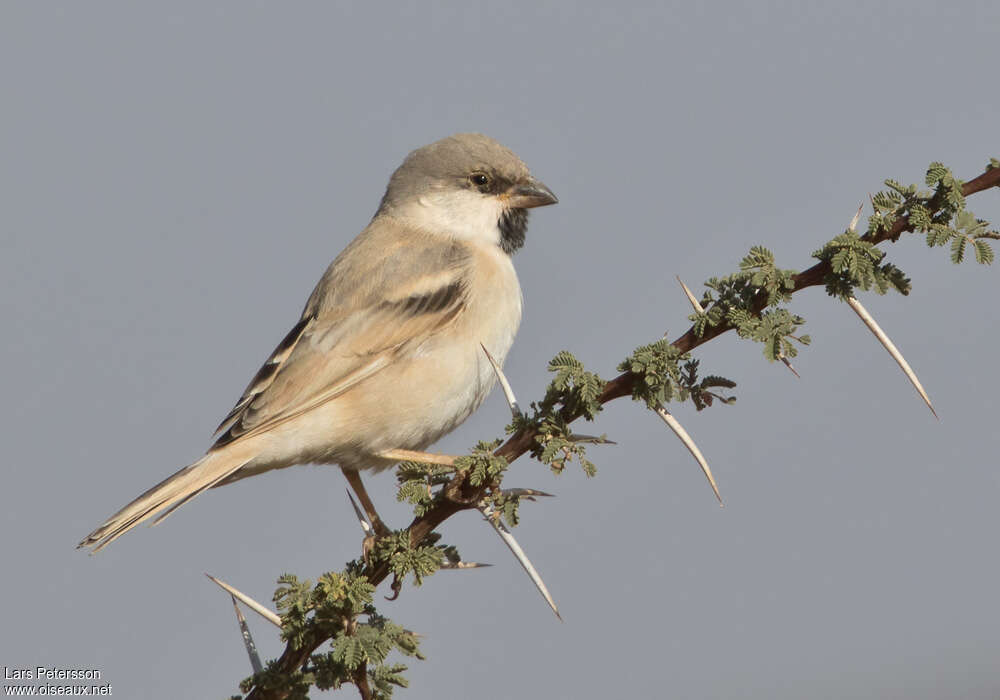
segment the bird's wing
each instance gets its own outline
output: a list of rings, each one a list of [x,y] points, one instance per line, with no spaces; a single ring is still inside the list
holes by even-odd
[[[258,371],[248,385],[234,407],[218,426],[214,435],[218,435],[231,426],[234,421],[240,417],[251,401],[267,389],[273,381],[278,371],[305,333],[306,329],[315,319],[304,315],[299,321],[286,335]]]
[[[223,433],[213,447],[218,448],[247,435],[260,433],[328,402],[399,359],[437,333],[449,327],[465,308],[469,256],[462,246],[418,235],[404,237],[365,233],[331,265],[308,302],[302,317],[257,373],[239,401],[219,427]]]

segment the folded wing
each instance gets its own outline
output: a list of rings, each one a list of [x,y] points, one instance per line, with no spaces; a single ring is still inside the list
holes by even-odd
[[[452,325],[465,308],[468,256],[460,246],[420,239],[412,248],[402,247],[393,251],[395,255],[383,257],[366,279],[382,278],[371,294],[360,284],[355,303],[345,303],[351,296],[338,288],[336,303],[326,304],[317,295],[335,286],[339,259],[331,267],[308,303],[302,317],[269,357],[218,430],[223,431],[212,449],[217,449],[244,437],[262,432],[313,409],[337,397],[420,346],[424,341]],[[386,272],[393,278],[386,284]],[[345,253],[363,251],[349,248]]]

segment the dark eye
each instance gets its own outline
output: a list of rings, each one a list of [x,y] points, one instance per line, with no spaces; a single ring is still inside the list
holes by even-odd
[[[470,178],[472,184],[481,189],[485,188],[491,183],[490,177],[484,173],[479,172],[471,174]]]

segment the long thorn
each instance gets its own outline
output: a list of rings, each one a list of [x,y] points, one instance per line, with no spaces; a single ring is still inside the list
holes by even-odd
[[[480,511],[515,556],[519,562],[559,620],[563,621],[557,607],[544,582],[514,537],[500,519],[491,517],[489,509],[480,507]]]
[[[787,358],[783,355],[779,355],[779,358],[783,363],[797,378],[801,379],[800,375],[795,369]]]
[[[617,445],[618,443],[603,436],[596,436],[576,433],[572,433],[569,437],[570,440],[575,443],[600,444]]]
[[[688,287],[681,279],[679,276],[675,276],[681,286],[688,300],[696,312],[700,314],[706,313],[704,309]]]
[[[457,562],[451,562],[443,564],[440,568],[443,570],[462,570],[467,569],[488,567],[493,566],[492,564],[476,562],[470,562],[461,561]]]
[[[701,467],[713,490],[720,504],[723,505],[720,493],[707,461],[691,437],[675,417],[666,410],[663,406],[659,406],[656,410],[657,414],[674,432],[693,456]]]
[[[852,220],[849,227],[850,231],[854,232],[855,230],[863,209],[863,202],[862,202]]]
[[[366,535],[370,534],[372,528],[368,521],[355,501],[349,489],[347,489],[347,494],[349,498],[358,519],[361,528]]]
[[[245,618],[239,608],[236,597],[232,595],[231,596],[235,612],[254,675],[264,670],[253,639]]]
[[[526,488],[511,488],[507,489],[504,489],[500,492],[505,496],[512,496],[529,498],[538,497],[554,497],[554,495],[549,493],[538,490]]]
[[[939,419],[938,415],[933,407],[929,398],[916,375],[901,353],[874,319],[859,301],[853,297],[849,297],[846,301],[885,348],[900,367],[923,400],[931,411],[935,418]]]
[[[512,389],[500,366],[487,349],[484,344],[480,344],[497,377],[514,418],[517,418],[522,413]]]
[[[847,302],[899,365],[935,417],[939,418],[919,380],[907,361],[863,305],[855,297],[849,297]],[[849,230],[855,231],[863,207],[863,203],[859,207],[849,226]],[[869,195],[873,208],[874,204],[873,198]]]
[[[222,581],[206,573],[205,575],[212,581],[253,610],[277,627],[281,628],[281,618],[275,613],[237,589]]]

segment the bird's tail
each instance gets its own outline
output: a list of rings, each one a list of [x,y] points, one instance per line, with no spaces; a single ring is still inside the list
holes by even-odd
[[[251,451],[232,445],[226,449],[211,451],[195,463],[180,470],[142,494],[116,513],[79,543],[77,548],[92,547],[92,553],[99,551],[126,532],[141,523],[157,515],[154,525],[160,522],[176,509],[205,490],[217,485],[252,460],[254,455]]]

